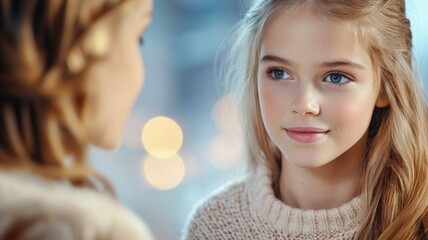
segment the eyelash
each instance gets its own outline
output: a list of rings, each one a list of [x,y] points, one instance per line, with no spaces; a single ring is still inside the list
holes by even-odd
[[[266,70],[266,74],[269,79],[273,81],[278,81],[282,79],[280,79],[274,78],[272,75],[274,71],[278,70],[281,71],[285,72],[285,74],[290,75],[287,70],[281,68],[275,67],[271,67]]]
[[[328,72],[322,79],[323,79],[323,82],[327,82],[329,84],[336,86],[341,87],[354,81],[353,78],[346,74],[340,71],[330,71],[332,72]],[[325,79],[331,75],[333,74],[337,74],[350,80],[344,83],[336,83],[325,81]],[[277,70],[286,72],[285,73],[285,74],[290,75],[288,71],[284,69],[276,67],[271,67],[266,70],[266,74],[269,79],[273,81],[279,81],[282,79],[275,78],[272,76],[273,72]]]
[[[354,81],[352,77],[351,77],[347,74],[344,73],[340,71],[333,71],[328,73],[323,77],[323,81],[328,82],[326,83],[331,84],[335,86],[341,87],[346,85]],[[337,83],[329,82],[325,81],[326,78],[332,75],[333,74],[337,74],[348,79],[349,81],[342,83]]]

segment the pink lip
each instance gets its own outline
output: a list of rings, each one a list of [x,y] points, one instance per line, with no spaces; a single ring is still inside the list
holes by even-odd
[[[328,134],[329,130],[327,130],[316,128],[296,127],[294,128],[288,128],[284,129],[289,137],[295,141],[297,142],[308,143],[314,142],[322,138]]]

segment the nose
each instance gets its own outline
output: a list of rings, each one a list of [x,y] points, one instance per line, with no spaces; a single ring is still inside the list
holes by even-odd
[[[316,116],[320,114],[320,106],[317,97],[316,90],[311,86],[304,84],[300,84],[295,90],[293,98],[290,105],[290,109],[294,114],[304,116],[310,115],[311,116]]]

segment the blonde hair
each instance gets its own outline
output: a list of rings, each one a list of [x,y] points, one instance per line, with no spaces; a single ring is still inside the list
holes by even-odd
[[[76,185],[85,185],[97,188],[93,180],[100,180],[103,186],[113,193],[108,181],[87,164],[85,157],[89,142],[85,127],[85,119],[89,94],[89,87],[91,80],[88,76],[92,65],[103,58],[108,52],[110,35],[112,35],[119,17],[125,16],[127,11],[132,7],[126,2],[134,2],[129,0],[57,0],[51,1],[33,0],[29,1],[19,0],[0,0],[0,33],[1,37],[0,46],[0,168],[8,170],[29,171],[49,179],[66,180]]]
[[[351,0],[347,1],[331,0],[255,0],[238,25],[232,40],[232,45],[229,57],[226,63],[228,65],[226,75],[227,87],[236,93],[242,109],[242,118],[250,169],[259,163],[267,165],[273,172],[273,188],[277,188],[281,165],[281,153],[269,138],[262,121],[257,90],[257,76],[260,45],[265,30],[270,21],[285,8],[295,8],[302,4],[311,4],[315,12],[321,16],[332,20],[351,21],[355,26],[356,37],[367,50],[380,77],[380,96],[389,100],[389,106],[375,109],[369,129],[369,137],[363,167],[362,187],[361,191],[367,202],[367,214],[355,239],[426,239],[428,232],[428,126],[428,109],[421,82],[416,76],[412,68],[412,37],[409,20],[405,16],[405,0]]]

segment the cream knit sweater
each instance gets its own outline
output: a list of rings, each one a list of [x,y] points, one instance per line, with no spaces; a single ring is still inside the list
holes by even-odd
[[[112,198],[89,189],[81,189],[73,187],[69,184],[46,181],[38,176],[21,173],[8,173],[0,170],[0,239],[41,240],[138,240],[149,240],[153,238],[144,223],[134,214]]]
[[[266,167],[260,165],[254,173],[241,181],[230,185],[201,204],[192,215],[183,239],[299,239],[303,240],[314,239],[352,239],[358,229],[364,214],[364,205],[362,200],[358,197],[337,208],[325,210],[307,210],[295,209],[286,205],[275,197],[271,185],[271,176]]]

